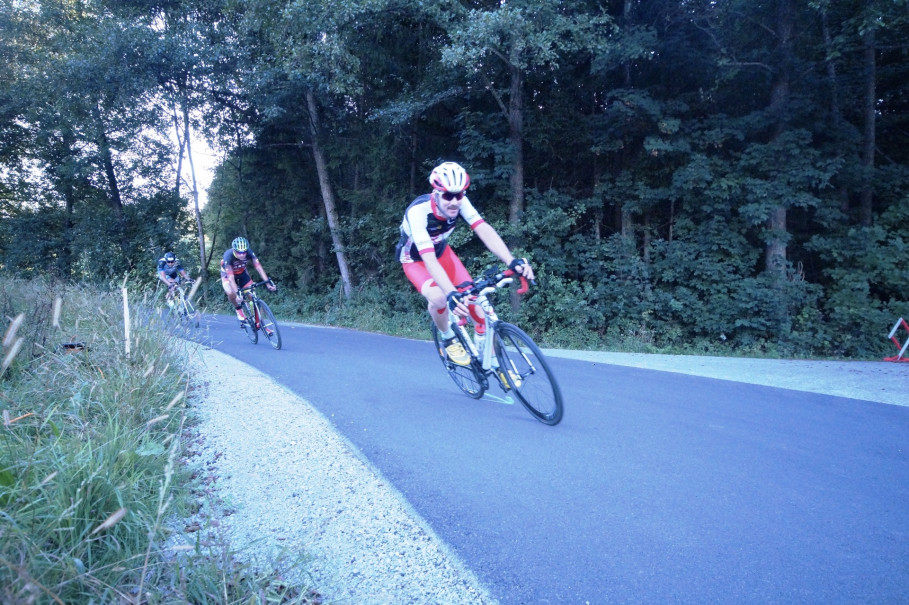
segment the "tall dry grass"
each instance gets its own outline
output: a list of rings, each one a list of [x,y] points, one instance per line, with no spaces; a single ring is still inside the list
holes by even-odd
[[[317,603],[316,594],[283,583],[275,574],[250,571],[235,559],[230,545],[223,541],[173,549],[166,547],[170,520],[183,518],[192,499],[188,470],[180,465],[187,425],[191,421],[186,402],[192,383],[185,368],[195,345],[174,336],[139,292],[130,300],[130,286],[105,289],[40,281],[8,281],[0,287],[0,317],[7,326],[0,353],[0,594],[2,603]]]

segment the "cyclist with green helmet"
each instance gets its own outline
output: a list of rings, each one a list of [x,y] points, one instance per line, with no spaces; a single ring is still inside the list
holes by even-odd
[[[247,270],[247,265],[251,264],[261,276],[269,290],[275,291],[276,287],[271,283],[258,258],[250,248],[248,240],[243,237],[237,237],[233,241],[230,249],[226,250],[222,258],[220,269],[222,286],[230,303],[234,306],[238,319],[244,323],[247,319],[242,309],[241,302],[238,296],[238,291],[249,284],[253,280]]]

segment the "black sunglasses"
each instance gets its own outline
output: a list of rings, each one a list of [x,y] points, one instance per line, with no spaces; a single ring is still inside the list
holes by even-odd
[[[447,201],[451,201],[456,199],[459,200],[465,196],[465,192],[463,191],[457,193],[445,192],[441,194],[442,198]]]
[[[177,261],[173,260],[167,260],[166,263],[169,264],[173,264]]]

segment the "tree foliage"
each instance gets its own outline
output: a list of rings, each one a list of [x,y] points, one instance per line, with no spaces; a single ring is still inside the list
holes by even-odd
[[[60,2],[1,0],[0,5],[0,213],[0,263],[17,273],[111,274],[146,265],[165,247],[188,246],[193,236],[178,175],[187,133],[203,133],[224,155],[202,216],[208,255],[198,261],[206,270],[237,233],[247,236],[273,276],[304,296],[340,288],[409,289],[392,254],[400,218],[435,162],[462,161],[472,176],[471,197],[485,217],[538,266],[546,287],[521,308],[546,337],[596,345],[635,341],[696,350],[878,356],[890,345],[881,335],[897,316],[909,314],[904,236],[909,201],[907,13],[901,0],[817,1],[556,1],[280,0],[152,0]],[[465,230],[456,234],[458,251],[473,271],[491,260]],[[80,262],[82,250],[105,255],[104,268]],[[15,233],[41,233],[26,244]]]

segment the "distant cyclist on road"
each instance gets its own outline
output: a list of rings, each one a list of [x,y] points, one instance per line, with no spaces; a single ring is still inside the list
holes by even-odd
[[[192,281],[173,252],[166,252],[157,264],[157,274],[159,279],[168,286],[166,297],[167,306],[173,306],[173,297],[174,289],[179,282],[180,276],[188,283]]]
[[[265,286],[271,291],[275,291],[276,287],[271,283],[257,256],[250,250],[248,240],[243,237],[238,237],[232,241],[232,247],[224,252],[221,262],[220,269],[222,286],[230,303],[234,306],[237,316],[241,323],[247,320],[242,308],[241,300],[238,296],[238,291],[248,285],[252,279],[246,268],[248,264],[252,264],[264,281],[268,282]]]
[[[469,175],[458,163],[445,162],[432,170],[428,180],[434,191],[417,197],[408,208],[400,227],[401,237],[396,249],[397,256],[409,281],[427,299],[429,312],[441,335],[448,355],[452,362],[466,366],[470,364],[469,354],[456,339],[448,321],[448,309],[461,317],[471,316],[474,320],[477,335],[485,335],[485,318],[481,309],[474,305],[466,306],[463,294],[456,288],[473,282],[470,275],[447,241],[456,226],[458,217],[463,218],[491,252],[510,268],[529,280],[534,279],[533,271],[526,259],[515,258],[505,243],[492,226],[485,222],[465,194],[470,182]]]

